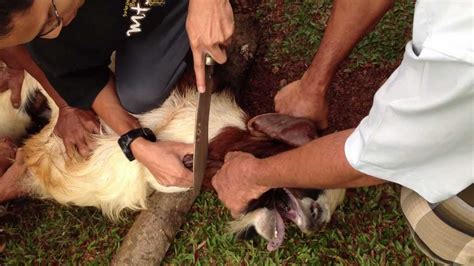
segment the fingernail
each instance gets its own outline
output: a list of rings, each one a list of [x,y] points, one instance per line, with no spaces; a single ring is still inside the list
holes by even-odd
[[[204,93],[205,91],[205,87],[201,85],[202,86],[198,86],[198,90],[200,93]]]

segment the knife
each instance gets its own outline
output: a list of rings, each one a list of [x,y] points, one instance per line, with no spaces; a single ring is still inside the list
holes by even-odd
[[[206,55],[205,60],[205,69],[206,91],[203,93],[199,93],[198,98],[198,104],[196,116],[195,130],[194,147],[193,167],[194,179],[193,191],[195,196],[199,195],[205,172],[206,168],[208,149],[208,130],[211,95],[213,88],[213,82],[212,78],[215,62],[210,55]]]

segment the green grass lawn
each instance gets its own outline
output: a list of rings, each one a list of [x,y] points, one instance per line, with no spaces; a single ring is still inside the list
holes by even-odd
[[[403,264],[410,265],[433,265],[415,247],[411,239],[398,203],[399,187],[394,185],[385,185],[373,188],[350,190],[345,202],[336,212],[331,223],[323,231],[310,235],[304,235],[294,226],[289,226],[286,239],[282,247],[274,252],[266,252],[266,242],[258,238],[251,241],[238,241],[226,231],[230,215],[211,192],[206,192],[200,196],[188,217],[189,222],[184,225],[170,249],[164,263],[175,265],[204,264],[243,264],[254,265],[295,264],[324,265],[328,264],[393,265]],[[0,265],[37,264],[41,263],[80,264],[107,264],[117,250],[136,214],[130,213],[126,214],[124,220],[118,223],[113,223],[104,218],[97,209],[89,208],[66,207],[48,202],[23,200],[10,203],[9,209],[14,213],[3,218],[2,229],[7,238],[6,245],[0,258]]]
[[[189,217],[191,221],[186,224],[178,236],[175,243],[170,249],[165,264],[188,265],[198,262],[204,265],[213,264],[217,265],[228,264],[234,265],[242,263],[246,265],[300,264],[317,265],[337,264],[348,265],[397,265],[401,264],[412,265],[418,264],[429,265],[433,264],[418,252],[409,237],[409,233],[399,207],[398,200],[399,188],[394,185],[386,185],[375,188],[354,190],[349,192],[345,203],[335,214],[332,221],[324,231],[310,235],[304,235],[293,225],[287,232],[287,238],[281,248],[274,252],[266,252],[266,242],[260,239],[256,239],[252,241],[236,241],[233,236],[226,233],[226,223],[230,218],[226,210],[216,199],[212,193],[207,193],[201,196]]]
[[[327,229],[312,235],[304,235],[293,226],[288,229],[286,239],[282,247],[274,252],[266,252],[266,242],[258,239],[244,242],[235,240],[233,236],[226,233],[226,225],[231,217],[212,192],[207,192],[200,196],[192,211],[188,214],[189,220],[179,233],[174,244],[170,248],[164,263],[174,265],[219,265],[224,264],[237,265],[272,265],[277,264],[306,265],[325,265],[329,264],[348,265],[430,265],[434,264],[415,249],[399,206],[399,188],[395,185],[385,185],[377,187],[349,191],[345,202],[337,211]],[[84,264],[97,265],[108,264],[137,214],[128,212],[122,221],[114,223],[103,217],[99,211],[89,208],[64,207],[53,203],[35,200],[19,200],[6,204],[9,213],[0,218],[0,265],[39,264]],[[309,63],[320,41],[332,1],[321,0],[317,1],[284,1],[283,19],[268,29],[268,34],[283,31],[285,37],[271,43],[263,56],[269,64],[280,69],[302,62]],[[346,71],[350,71],[369,65],[380,65],[393,64],[400,60],[405,43],[410,35],[413,7],[413,1],[398,1],[392,12],[387,15],[373,33],[363,40],[351,55]],[[268,13],[274,11],[276,6],[274,1],[266,1],[256,12],[263,24],[270,19]]]

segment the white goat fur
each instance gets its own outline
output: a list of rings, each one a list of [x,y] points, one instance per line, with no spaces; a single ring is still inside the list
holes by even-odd
[[[17,109],[13,108],[10,98],[11,96],[11,90],[7,90],[0,94],[0,138],[5,137],[9,137],[16,142],[23,136],[26,134],[26,129],[31,122],[30,117],[21,108]],[[31,94],[31,90],[23,90],[21,97],[23,103],[26,103],[28,98]]]
[[[118,136],[106,128],[103,133],[94,136],[97,145],[90,158],[86,159],[77,158],[72,160],[67,157],[62,140],[52,132],[57,119],[58,109],[48,97],[49,104],[52,108],[52,120],[43,130],[26,141],[23,148],[28,171],[25,181],[25,187],[33,196],[49,199],[53,199],[63,204],[82,206],[94,206],[101,209],[104,214],[113,219],[118,218],[122,209],[146,209],[146,198],[150,191],[150,187],[156,190],[169,193],[187,190],[182,188],[161,186],[146,168],[137,161],[129,162],[122,152],[117,144]],[[148,113],[137,116],[142,126],[151,128],[160,140],[178,141],[192,144],[194,136],[195,115],[197,107],[197,94],[193,88],[189,88],[186,93],[182,94],[175,92],[166,100],[162,106]],[[246,115],[235,102],[233,97],[229,93],[213,94],[210,113],[209,130],[209,138],[211,139],[227,126],[245,128]],[[26,75],[22,88],[25,93],[41,86],[30,75]]]

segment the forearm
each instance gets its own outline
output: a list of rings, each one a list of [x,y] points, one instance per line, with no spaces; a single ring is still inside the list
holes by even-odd
[[[367,175],[357,171],[349,164],[345,156],[344,147],[346,140],[353,130],[351,129],[332,134],[322,137],[296,149],[257,161],[255,169],[255,178],[258,184],[263,186],[276,188],[283,187],[322,188],[343,188],[367,186],[384,183],[384,181]]]
[[[23,45],[7,48],[0,50],[0,58],[5,61],[8,66],[14,68],[24,69],[38,81],[43,87],[48,94],[53,100],[59,108],[67,106],[66,102],[53,87],[48,80],[45,74],[40,68],[34,61],[27,50]]]
[[[348,0],[335,0],[333,6],[330,18],[324,35],[320,45],[311,65],[302,78],[302,87],[306,89],[308,93],[321,93],[325,94],[329,84],[340,63],[346,58],[352,49],[366,34],[370,32],[387,11],[392,7],[394,0],[383,0],[379,1],[367,0],[358,0],[354,1]]]
[[[122,135],[133,129],[140,127],[139,121],[134,117],[127,112],[122,106],[116,93],[115,84],[113,77],[111,76],[108,82],[98,95],[94,101],[92,107],[98,116],[119,135]]]

